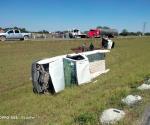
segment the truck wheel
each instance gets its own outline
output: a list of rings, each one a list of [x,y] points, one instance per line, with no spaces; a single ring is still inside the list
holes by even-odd
[[[6,37],[4,36],[0,36],[0,41],[5,41],[6,39]]]
[[[24,40],[29,40],[29,36],[24,36]]]

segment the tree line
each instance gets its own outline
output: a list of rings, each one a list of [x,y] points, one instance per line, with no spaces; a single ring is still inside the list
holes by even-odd
[[[122,32],[121,32],[117,35],[124,36],[142,36],[143,35],[150,36],[150,32],[147,32],[143,34],[144,33],[140,31],[134,32],[130,32],[126,29],[123,29]],[[100,28],[105,29],[112,29],[110,27],[104,26],[97,26],[97,28],[99,28],[102,29]]]
[[[122,32],[119,33],[120,36],[141,36],[144,34],[140,31],[134,32],[130,32],[126,29],[123,29]],[[29,31],[25,28],[21,28],[16,26],[14,27],[4,28],[0,27],[0,30],[5,30],[14,29],[18,29],[22,32],[26,32],[24,33],[28,32],[32,32],[30,31]],[[39,30],[41,31],[36,31],[31,33],[40,33],[47,34],[50,32],[46,30]],[[110,27],[106,26],[97,26],[96,28],[111,29]],[[150,36],[150,32],[145,32],[147,33],[143,33],[145,34],[143,35]],[[87,33],[89,31],[84,31],[84,33]],[[62,32],[61,30],[60,32]],[[66,32],[65,30],[64,32]]]
[[[121,33],[119,33],[119,35],[124,36],[140,36],[145,35],[146,36],[150,36],[150,32],[147,32],[143,34],[144,33],[140,31],[134,32],[130,32],[126,29],[123,29]]]

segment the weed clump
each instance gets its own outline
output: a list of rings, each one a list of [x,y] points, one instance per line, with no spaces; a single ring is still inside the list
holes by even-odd
[[[74,118],[74,122],[77,124],[82,125],[95,125],[97,120],[96,119],[94,114],[88,112],[84,112],[86,113],[83,113],[78,116]]]

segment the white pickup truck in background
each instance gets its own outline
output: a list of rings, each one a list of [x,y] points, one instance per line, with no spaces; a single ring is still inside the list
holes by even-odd
[[[27,40],[31,37],[31,33],[21,33],[21,31],[17,29],[13,29],[5,31],[2,33],[0,33],[0,41],[4,41],[8,39],[14,39]]]

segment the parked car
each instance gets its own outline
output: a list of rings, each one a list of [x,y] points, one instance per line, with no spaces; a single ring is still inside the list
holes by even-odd
[[[16,29],[13,29],[5,31],[2,33],[0,33],[0,41],[4,41],[8,39],[14,39],[27,40],[31,37],[31,33],[22,33],[20,30]]]

